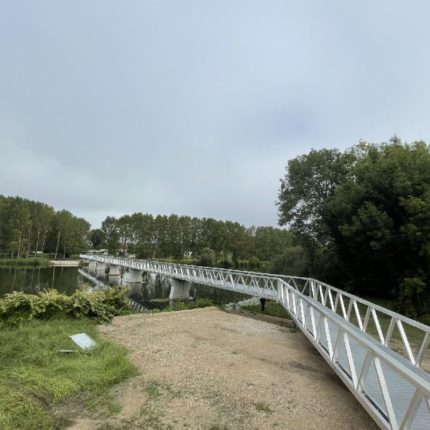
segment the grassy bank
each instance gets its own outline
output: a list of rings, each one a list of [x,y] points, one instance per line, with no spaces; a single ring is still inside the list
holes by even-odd
[[[134,370],[126,356],[126,351],[121,347],[98,336],[95,323],[87,319],[74,320],[61,318],[47,321],[33,320],[17,328],[2,328],[0,334],[0,428],[4,430],[20,429],[24,430],[62,428],[67,425],[68,419],[55,414],[54,410],[64,404],[73,405],[77,413],[83,408],[92,410],[97,409],[108,415],[118,410],[109,394],[109,387],[133,374]],[[78,349],[67,336],[84,331],[96,340],[97,347],[88,352],[78,351],[74,353],[61,353],[59,349]]]
[[[280,304],[276,302],[271,300],[266,300],[266,307],[264,312],[261,311],[260,304],[250,305],[241,306],[241,309],[251,312],[255,313],[268,315],[283,318],[290,318],[285,310]]]
[[[0,267],[50,267],[50,259],[45,257],[39,257],[37,258],[0,258]]]

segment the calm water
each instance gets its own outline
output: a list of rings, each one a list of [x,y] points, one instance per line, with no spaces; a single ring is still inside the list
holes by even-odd
[[[79,274],[77,268],[69,267],[51,267],[49,268],[0,268],[0,296],[13,291],[21,291],[30,293],[34,293],[44,289],[53,288],[66,294],[72,294],[83,280]],[[148,308],[159,307],[163,307],[169,303],[165,300],[169,298],[170,286],[167,279],[162,279],[159,277],[151,277],[147,283],[125,283],[120,276],[106,276],[102,275],[97,278],[112,285],[119,284],[126,286],[129,290],[129,297]],[[248,298],[249,296],[242,294],[220,289],[199,285],[193,284],[190,291],[190,295],[194,298],[206,298],[211,300],[218,305],[239,301]]]
[[[70,295],[78,286],[78,273],[77,268],[69,267],[62,268],[60,267],[49,267],[47,268],[0,268],[0,296],[13,291],[21,291],[29,293],[33,293],[49,288],[53,288]]]

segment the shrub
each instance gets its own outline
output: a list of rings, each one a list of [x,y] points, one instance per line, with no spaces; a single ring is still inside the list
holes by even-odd
[[[0,300],[0,321],[9,325],[17,325],[35,318],[42,319],[49,319],[58,313],[62,313],[73,318],[89,317],[99,322],[109,322],[114,316],[122,313],[128,306],[126,300],[126,289],[121,287],[113,287],[105,290],[89,291],[76,290],[71,296],[67,296],[58,292],[57,290],[46,290],[38,294],[27,294],[20,292],[15,292],[8,294]]]
[[[194,303],[194,307],[198,308],[202,308],[212,306],[214,306],[213,301],[207,298],[198,298]]]
[[[215,251],[210,248],[206,247],[202,251],[199,257],[198,265],[202,266],[214,266],[216,261],[215,260]]]
[[[430,312],[429,314],[425,314],[421,316],[419,320],[424,324],[429,325],[430,327]]]
[[[18,324],[24,321],[33,319],[32,318],[37,314],[41,307],[40,302],[40,296],[26,294],[22,292],[15,292],[6,295],[0,302],[0,317],[2,321],[7,321],[13,325]]]
[[[256,256],[253,256],[249,258],[248,263],[250,269],[255,269],[260,267],[260,263],[261,263],[260,259]]]

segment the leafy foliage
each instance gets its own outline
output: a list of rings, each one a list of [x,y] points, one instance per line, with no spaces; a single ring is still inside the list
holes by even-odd
[[[26,294],[22,292],[15,292],[8,294],[0,300],[0,321],[7,325],[18,325],[26,321],[34,319],[49,319],[58,314],[62,314],[77,319],[85,317],[91,318],[98,322],[108,322],[116,315],[118,315],[128,308],[126,300],[126,289],[121,287],[113,287],[105,290],[89,291],[76,290],[71,296],[64,295],[53,289],[44,291],[38,294]]]
[[[207,247],[202,250],[202,252],[199,257],[199,265],[204,266],[214,266],[215,264],[215,252],[210,248]]]
[[[418,316],[430,311],[430,147],[423,142],[405,144],[395,137],[390,142],[377,145],[363,142],[342,154],[334,150],[314,151],[289,162],[286,176],[283,180],[279,196],[280,224],[290,223],[293,229],[299,233],[310,257],[310,269],[313,275],[350,288],[358,294],[398,300],[401,310],[411,316]],[[314,269],[324,267],[330,269],[324,273]]]

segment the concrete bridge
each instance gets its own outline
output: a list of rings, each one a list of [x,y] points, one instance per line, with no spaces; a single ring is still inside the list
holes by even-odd
[[[167,276],[171,285],[170,298],[188,297],[191,283],[195,283],[238,292],[261,298],[272,299],[281,304],[299,328],[378,425],[381,429],[402,430],[430,430],[430,359],[429,355],[430,327],[324,283],[315,279],[167,263],[148,260],[139,260],[83,254],[81,258],[88,261],[92,270],[105,272],[108,265],[111,274],[120,274],[120,268],[127,270],[129,280],[141,281],[144,272]]]

